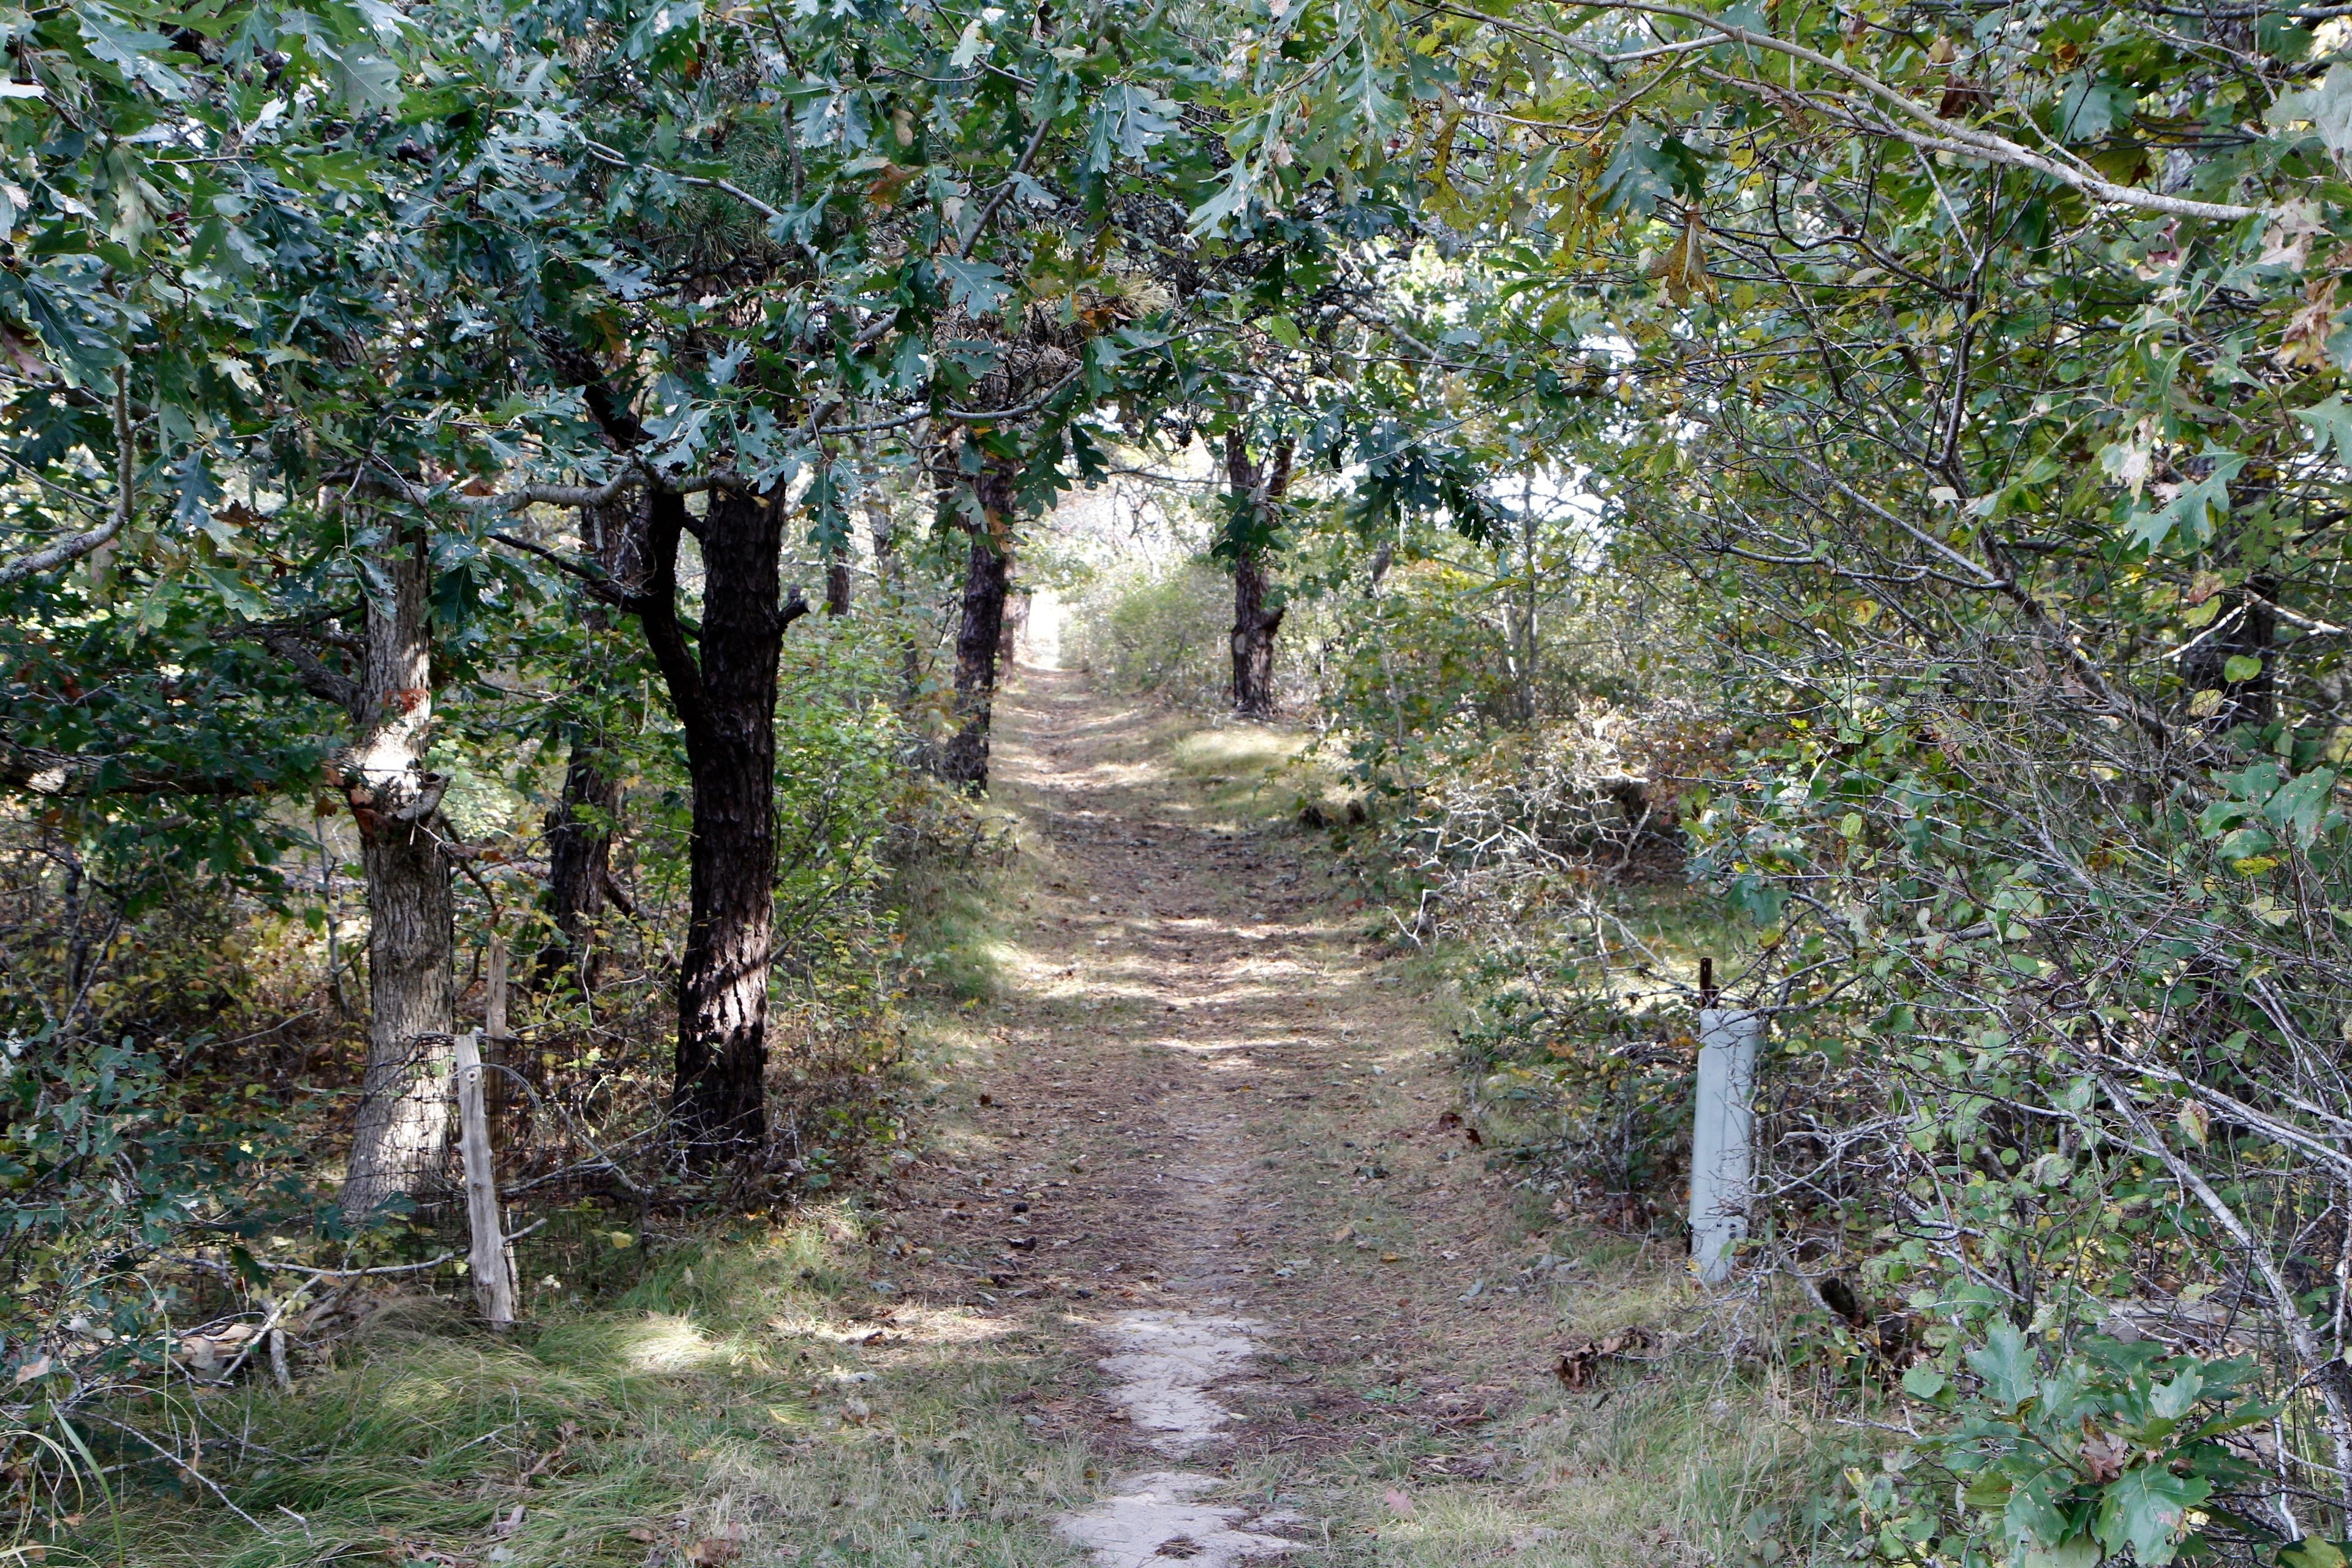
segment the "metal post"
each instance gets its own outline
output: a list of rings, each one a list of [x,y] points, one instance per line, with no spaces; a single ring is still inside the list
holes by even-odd
[[[478,1034],[470,1032],[457,1037],[455,1078],[460,1110],[460,1131],[469,1225],[468,1266],[481,1315],[494,1329],[507,1329],[513,1321],[513,1284],[503,1237],[493,1168]]]
[[[1757,1049],[1766,1019],[1756,1012],[1706,1007],[1700,1011],[1691,1187],[1692,1270],[1709,1286],[1722,1283],[1731,1273],[1734,1247],[1746,1236],[1753,1195],[1753,1091]]]

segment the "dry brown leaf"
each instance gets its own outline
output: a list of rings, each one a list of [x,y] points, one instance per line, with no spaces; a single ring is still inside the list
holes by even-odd
[[[710,1568],[731,1562],[741,1553],[741,1544],[731,1529],[725,1532],[696,1542],[687,1549],[685,1561],[700,1568]]]

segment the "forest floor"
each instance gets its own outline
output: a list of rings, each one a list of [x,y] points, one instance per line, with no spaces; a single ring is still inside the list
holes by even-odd
[[[1220,1568],[1234,1563],[1436,1568],[1492,1561],[1540,1568],[1771,1562],[1814,1439],[1800,1411],[1772,1385],[1698,1350],[1696,1298],[1672,1245],[1611,1235],[1551,1209],[1490,1167],[1427,973],[1372,941],[1374,915],[1295,816],[1295,737],[1181,721],[1094,692],[1078,675],[1030,669],[1000,699],[993,797],[1015,847],[963,903],[963,1002],[917,1014],[901,1094],[925,1101],[908,1138],[858,1190],[777,1223],[754,1217],[663,1258],[631,1293],[491,1341],[428,1302],[394,1310],[288,1398],[256,1390],[212,1417],[290,1456],[285,1468],[241,1489],[242,1523],[200,1496],[90,1518],[81,1560],[263,1567],[355,1558],[448,1568],[841,1563],[891,1568]],[[1581,1345],[1574,1387],[1557,1370]]]

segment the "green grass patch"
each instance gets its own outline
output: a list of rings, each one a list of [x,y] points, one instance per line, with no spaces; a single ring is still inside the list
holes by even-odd
[[[935,995],[963,1002],[991,1000],[1001,994],[1013,952],[1006,933],[1006,910],[1019,905],[1027,889],[1028,867],[1015,849],[1012,823],[1000,816],[982,818],[952,845],[925,846],[896,869],[889,888],[902,938],[902,954],[915,984]]]

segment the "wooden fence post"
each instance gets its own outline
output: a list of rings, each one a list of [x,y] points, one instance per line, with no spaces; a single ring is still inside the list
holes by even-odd
[[[1722,1284],[1731,1274],[1735,1245],[1746,1236],[1753,1198],[1753,1091],[1757,1050],[1766,1020],[1761,1013],[1717,1007],[1711,972],[1703,977],[1691,1179],[1692,1270],[1706,1285]]]
[[[495,1330],[504,1331],[513,1322],[513,1282],[503,1236],[492,1159],[478,1032],[457,1037],[455,1074],[460,1113],[460,1131],[469,1226],[468,1268],[481,1315]]]

